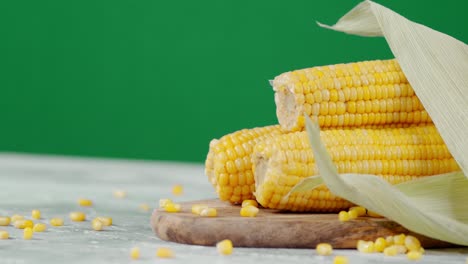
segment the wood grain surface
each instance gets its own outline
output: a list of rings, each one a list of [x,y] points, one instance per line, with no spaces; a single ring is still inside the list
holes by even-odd
[[[288,213],[275,210],[261,208],[257,217],[240,217],[239,212],[241,207],[214,199],[182,203],[182,212],[176,213],[169,213],[159,209],[154,210],[151,219],[151,226],[156,235],[163,240],[187,244],[211,246],[224,239],[230,239],[236,247],[290,248],[311,248],[322,242],[330,243],[334,248],[356,248],[356,244],[359,239],[366,240],[374,240],[378,237],[383,237],[402,233],[411,234],[419,238],[424,248],[434,248],[451,247],[449,243],[432,239],[413,233],[396,223],[384,218],[361,217],[347,222],[340,222],[336,214],[320,214]],[[201,217],[190,212],[192,204],[206,204],[217,209],[218,217]]]

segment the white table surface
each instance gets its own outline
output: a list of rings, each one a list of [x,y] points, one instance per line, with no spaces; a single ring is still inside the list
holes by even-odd
[[[32,209],[40,209],[43,216],[42,221],[47,222],[52,217],[58,216],[65,218],[65,227],[49,227],[45,233],[35,233],[33,240],[22,240],[22,231],[10,226],[0,228],[9,232],[12,239],[0,241],[0,264],[7,263],[15,264],[32,263],[168,263],[221,263],[333,263],[333,257],[318,257],[312,249],[277,249],[235,248],[231,256],[220,256],[214,247],[193,246],[162,241],[153,234],[149,224],[151,212],[141,212],[138,205],[145,202],[154,208],[160,198],[172,198],[177,201],[185,201],[217,197],[205,175],[202,164],[95,159],[7,154],[0,154],[0,215],[22,214],[29,217]],[[465,263],[468,253],[467,247],[458,249],[428,250],[420,263]],[[410,263],[405,256],[385,257],[381,254],[362,254],[354,250],[335,250],[334,255],[347,255],[351,263]],[[84,209],[88,216],[88,221],[79,223],[69,221],[68,216],[69,212],[83,209],[76,204],[79,197],[91,198],[95,204],[92,208]],[[89,219],[98,215],[107,215],[113,217],[114,225],[104,231],[98,232],[91,229]],[[157,247],[170,247],[176,253],[173,259],[156,259],[155,254]],[[182,184],[184,188],[184,196],[174,197],[171,193],[171,187],[175,184]],[[136,261],[130,259],[129,252],[133,246],[140,247],[141,258]],[[126,199],[117,199],[112,196],[115,189],[125,190],[128,195]]]

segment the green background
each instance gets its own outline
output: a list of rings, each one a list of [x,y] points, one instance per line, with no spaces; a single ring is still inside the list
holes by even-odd
[[[276,123],[273,93],[267,81],[282,72],[306,67],[371,59],[384,59],[393,57],[382,38],[362,38],[319,28],[314,21],[332,24],[360,1],[315,1],[311,0],[285,1],[234,1],[212,0],[197,1],[119,0],[67,1],[59,0],[31,1],[1,1],[0,6],[0,151],[6,151],[102,157],[203,162],[210,140],[239,129]],[[453,36],[466,43],[468,39],[466,13],[468,1],[455,0],[435,1],[419,0],[407,1],[377,1],[411,19]]]

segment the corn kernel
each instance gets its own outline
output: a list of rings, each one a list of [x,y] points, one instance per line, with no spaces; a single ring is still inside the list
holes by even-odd
[[[394,256],[398,254],[398,250],[396,246],[395,245],[391,245],[393,246],[390,246],[386,248],[385,248],[383,252],[385,256]]]
[[[408,251],[406,247],[403,245],[393,245],[397,250],[398,254],[404,254]]]
[[[420,247],[419,250],[423,255],[425,253],[425,249],[422,247]]]
[[[379,218],[383,218],[384,217],[372,211],[368,210],[367,211],[367,215],[371,217]]]
[[[356,210],[350,210],[349,209],[348,214],[350,220],[355,219],[358,217],[358,211]]]
[[[417,260],[421,259],[422,255],[423,254],[419,251],[409,251],[407,254],[407,258],[410,260]]]
[[[32,220],[25,219],[22,219],[18,220],[14,222],[14,226],[19,229],[24,229],[28,227],[31,228],[35,225],[34,224]]]
[[[156,252],[156,256],[160,258],[171,258],[173,257],[173,253],[171,249],[167,248],[160,247],[162,248],[158,248]]]
[[[348,210],[352,211],[350,210],[356,210],[358,214],[358,216],[362,216],[366,215],[366,209],[363,207],[359,206],[355,206],[353,207],[352,207]]]
[[[88,199],[81,198],[79,199],[78,200],[78,204],[79,206],[88,207],[93,205],[93,204],[92,200]]]
[[[181,210],[181,205],[176,203],[170,203],[166,204],[164,208],[166,212],[180,212]]]
[[[177,196],[182,195],[183,193],[183,187],[180,185],[174,185],[172,189],[172,193]]]
[[[218,252],[223,255],[228,255],[232,254],[233,249],[233,245],[231,240],[227,239],[225,240],[223,240],[217,243],[216,246]]]
[[[53,218],[50,220],[50,224],[53,226],[63,226],[64,224],[64,220],[61,218]]]
[[[0,226],[7,226],[9,225],[11,221],[10,217],[4,216],[6,217],[0,217]]]
[[[327,255],[331,255],[333,251],[333,249],[331,245],[327,243],[319,243],[316,247],[316,251],[318,255],[326,256]]]
[[[14,214],[11,218],[11,222],[13,223],[17,221],[17,220],[21,220],[24,219],[24,216],[15,214],[15,216]]]
[[[110,217],[104,217],[100,216],[95,219],[97,219],[105,226],[111,226],[113,221],[112,222],[112,218]]]
[[[140,249],[137,247],[135,247],[131,249],[130,253],[130,257],[133,259],[139,259],[140,255]]]
[[[25,228],[24,229],[23,233],[23,237],[25,240],[29,240],[32,239],[33,233],[33,232],[32,228],[28,227],[27,227]]]
[[[348,264],[349,262],[348,258],[344,256],[336,256],[334,259],[333,264]]]
[[[91,225],[93,229],[93,230],[98,231],[104,230],[103,229],[104,224],[98,219],[100,218],[96,218],[92,220]]]
[[[73,221],[79,222],[84,221],[86,220],[86,216],[85,213],[81,212],[71,212],[69,215],[70,219]]]
[[[374,243],[371,241],[367,241],[359,242],[358,240],[357,249],[358,251],[362,253],[373,253],[374,251]]]
[[[340,211],[342,212],[339,212],[338,219],[339,217],[339,221],[344,222],[351,220],[349,218],[349,216],[348,212],[344,211]]]
[[[148,204],[144,203],[143,203],[139,205],[139,209],[144,212],[146,212],[150,211],[150,206]]]
[[[33,232],[41,232],[45,231],[47,227],[46,226],[44,223],[36,223],[33,227]]]
[[[250,205],[251,206],[258,207],[258,204],[256,200],[251,200],[251,199],[249,200],[244,200],[242,203],[242,207],[245,207]]]
[[[217,210],[214,208],[205,208],[200,212],[200,216],[211,217],[216,217],[217,215]]]
[[[35,209],[36,210],[32,210],[31,215],[33,219],[40,219],[41,217],[41,212],[39,210]]]
[[[167,198],[163,199],[160,199],[159,202],[159,207],[161,208],[165,208],[166,205],[173,202],[172,201],[171,199],[166,199]]]
[[[8,239],[9,237],[9,233],[7,231],[1,230],[0,231],[0,239]]]
[[[405,237],[404,244],[409,251],[418,251],[421,246],[420,242],[416,237],[409,235]]]
[[[402,234],[394,236],[394,244],[397,245],[405,245],[405,238],[406,238],[405,234]]]
[[[243,217],[254,217],[258,215],[259,209],[256,207],[250,205],[242,208],[241,207],[240,214]]]
[[[195,214],[200,215],[201,211],[206,208],[208,208],[208,205],[204,204],[193,204],[191,210],[193,214]]]
[[[114,190],[113,193],[114,197],[117,198],[122,199],[127,197],[127,192],[122,190]]]
[[[394,244],[394,237],[392,236],[388,236],[384,239],[386,240],[386,245],[387,247],[390,246]]]
[[[386,240],[382,237],[380,237],[376,239],[374,243],[374,247],[375,251],[379,252],[383,252],[384,250],[387,246]]]

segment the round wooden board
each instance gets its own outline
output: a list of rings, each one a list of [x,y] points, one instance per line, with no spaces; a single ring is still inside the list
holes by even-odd
[[[154,210],[151,219],[151,226],[156,235],[163,240],[187,244],[211,246],[224,239],[230,239],[236,247],[288,248],[313,248],[319,243],[325,242],[330,243],[333,247],[342,249],[355,248],[358,240],[374,240],[378,237],[384,237],[402,233],[411,234],[419,238],[424,248],[438,248],[454,246],[448,243],[428,238],[411,232],[394,222],[384,218],[361,217],[347,222],[340,222],[336,214],[323,214],[285,213],[277,210],[261,209],[257,217],[243,217],[239,216],[240,207],[214,199],[182,203],[182,212],[176,213],[169,213],[158,209]],[[217,209],[218,217],[201,217],[190,212],[192,204],[206,204]]]

